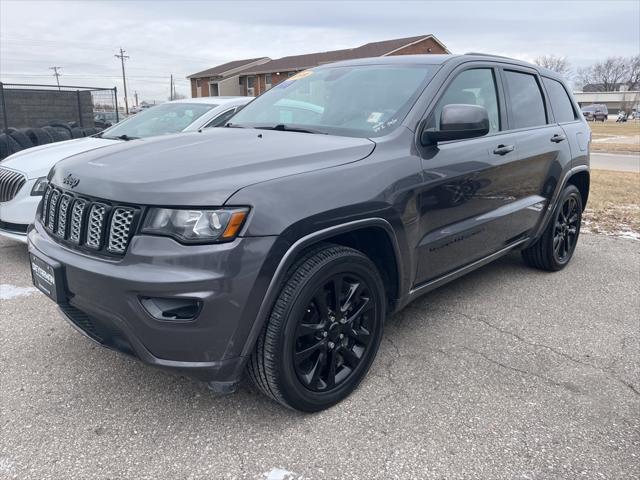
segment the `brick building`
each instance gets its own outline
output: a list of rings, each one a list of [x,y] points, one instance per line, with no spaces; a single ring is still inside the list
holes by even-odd
[[[189,76],[192,97],[227,95],[240,95],[257,96],[291,76],[300,71],[323,64],[344,60],[381,56],[419,54],[441,54],[450,53],[446,46],[434,36],[432,34],[370,43],[355,48],[283,57],[275,60],[265,57],[229,62]]]

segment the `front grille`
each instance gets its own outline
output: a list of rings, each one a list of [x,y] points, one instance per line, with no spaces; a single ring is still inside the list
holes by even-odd
[[[65,191],[50,185],[46,191],[43,199],[41,217],[42,223],[55,239],[68,243],[74,247],[111,255],[123,255],[126,251],[141,209],[135,207],[119,205],[78,196],[69,191]]]
[[[0,202],[7,202],[13,199],[17,194],[26,182],[25,176],[19,173],[0,166]]]

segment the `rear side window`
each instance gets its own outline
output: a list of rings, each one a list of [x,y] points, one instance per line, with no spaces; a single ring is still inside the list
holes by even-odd
[[[543,125],[547,123],[543,97],[538,83],[535,76],[531,74],[512,71],[505,71],[504,74],[510,100],[510,115],[509,120],[511,129],[525,128]]]
[[[548,93],[555,119],[557,123],[570,122],[576,120],[577,116],[570,99],[563,85],[558,81],[543,77],[543,82]]]

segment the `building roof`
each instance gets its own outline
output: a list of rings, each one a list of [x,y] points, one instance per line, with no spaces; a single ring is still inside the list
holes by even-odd
[[[355,48],[329,51],[284,57],[279,59],[269,61],[256,66],[251,66],[238,73],[241,75],[267,73],[283,71],[295,71],[313,67],[326,63],[360,58],[381,56],[388,55],[398,50],[423,40],[431,38],[439,44],[448,53],[446,46],[439,41],[435,36],[428,34],[424,35],[368,43]]]
[[[256,58],[231,61],[188,76],[187,78],[198,78],[205,77],[224,76],[225,73],[232,70],[237,69],[261,60],[271,60],[267,57],[260,57]]]

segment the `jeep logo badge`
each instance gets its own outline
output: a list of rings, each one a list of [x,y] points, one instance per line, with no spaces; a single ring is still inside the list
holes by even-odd
[[[63,184],[67,185],[71,188],[75,188],[79,183],[80,181],[76,176],[75,178],[72,174],[68,174],[63,180]]]

